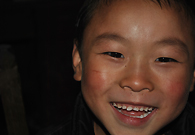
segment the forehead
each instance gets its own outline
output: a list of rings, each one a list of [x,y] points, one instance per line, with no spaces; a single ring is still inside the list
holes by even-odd
[[[162,7],[158,4],[154,2],[147,0],[116,0],[107,5],[106,4],[102,4],[95,10],[94,15],[85,30],[84,33],[83,43],[89,42],[99,36],[106,33],[114,33],[122,36],[123,38],[136,41],[140,41],[142,40],[149,41],[154,40],[152,41],[157,41],[161,38],[177,38],[182,41],[187,45],[191,45],[193,41],[191,29],[191,22],[187,18],[182,10],[178,10],[177,7],[173,7],[162,5]]]
[[[111,0],[108,4],[101,2],[94,12],[94,14],[90,22],[94,23],[95,25],[94,21],[98,23],[102,23],[106,21],[114,21],[118,19],[126,19],[130,17],[133,17],[137,19],[138,22],[139,20],[138,21],[139,18],[144,19],[141,17],[145,17],[145,19],[149,18],[152,16],[154,19],[158,17],[161,21],[165,21],[168,20],[168,17],[175,19],[177,19],[178,23],[185,23],[185,24],[190,22],[183,9],[178,5],[179,6],[175,5],[172,1],[171,7],[168,3],[163,2],[160,6],[157,2],[149,0]],[[119,15],[120,13],[120,17]]]

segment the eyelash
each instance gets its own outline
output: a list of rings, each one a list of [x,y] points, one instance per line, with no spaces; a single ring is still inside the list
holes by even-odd
[[[178,62],[178,61],[172,58],[165,57],[162,57],[158,58],[154,61],[163,62]]]
[[[105,52],[102,54],[108,55],[115,58],[124,58],[124,55],[120,53],[116,52]],[[162,62],[178,62],[178,61],[172,58],[164,57],[160,57],[155,60],[155,61]]]
[[[116,52],[105,52],[102,54],[108,55],[115,58],[124,58],[124,55],[120,53]]]

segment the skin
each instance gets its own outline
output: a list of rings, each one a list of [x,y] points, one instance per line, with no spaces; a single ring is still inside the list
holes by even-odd
[[[114,1],[110,6],[103,5],[98,8],[95,13],[89,24],[85,30],[83,40],[83,50],[82,61],[75,44],[73,51],[73,64],[75,72],[74,76],[75,80],[81,81],[82,93],[87,104],[95,115],[103,124],[110,134],[115,135],[150,135],[154,134],[177,117],[181,113],[185,106],[188,98],[189,92],[193,90],[195,72],[193,67],[194,55],[194,42],[191,33],[191,26],[190,21],[185,18],[184,14],[168,7],[161,7],[157,4],[152,2],[140,0],[130,0],[126,1]],[[116,115],[110,104],[112,102],[119,102],[131,104],[138,104],[143,103],[157,108],[156,113],[145,123],[140,126],[130,125],[121,121]],[[94,122],[94,128],[96,135],[101,135],[105,134],[101,126]],[[104,52],[118,52],[117,56]],[[171,62],[166,62],[159,58],[165,57]]]

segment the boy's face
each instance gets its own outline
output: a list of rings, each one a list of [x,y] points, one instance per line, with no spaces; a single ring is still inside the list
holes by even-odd
[[[155,133],[160,129],[175,119],[181,113],[185,106],[187,101],[189,92],[192,91],[194,82],[194,71],[193,66],[194,54],[194,42],[191,33],[191,25],[183,15],[168,7],[162,7],[162,10],[159,5],[149,1],[137,0],[129,0],[127,1],[115,1],[109,6],[103,6],[97,10],[91,21],[85,30],[83,39],[82,62],[80,59],[77,49],[75,48],[73,54],[73,63],[75,67],[75,80],[81,80],[82,92],[87,104],[95,115],[112,135],[125,135],[129,134],[136,135],[151,135]],[[101,133],[102,129],[95,123],[95,131],[97,135]],[[122,105],[123,109],[119,109]]]

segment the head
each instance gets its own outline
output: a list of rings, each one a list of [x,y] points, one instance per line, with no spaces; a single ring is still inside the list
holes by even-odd
[[[95,13],[96,9],[103,4],[108,5],[117,0],[85,0],[85,1],[79,13],[76,25],[76,33],[75,44],[77,45],[77,49],[78,47],[80,54],[82,51],[82,44],[84,31],[86,27]],[[192,27],[194,33],[195,19],[194,12],[194,4],[193,0],[145,0],[147,1],[151,1],[157,4],[162,8],[163,4],[166,8],[167,5],[168,7],[177,6],[178,8],[178,10],[185,10],[186,17],[190,18],[193,24],[194,24]]]
[[[94,128],[97,135],[105,133],[102,127],[102,124],[110,134],[118,134],[125,135],[129,134],[140,135],[149,135],[154,134],[178,117],[184,109],[188,98],[189,92],[193,90],[194,80],[194,50],[193,15],[189,7],[185,1],[178,1],[132,0],[112,0],[108,1],[98,0],[91,0],[86,5],[77,24],[78,30],[78,36],[73,49],[73,64],[75,72],[74,78],[81,82],[82,91],[85,101],[96,117],[100,120],[101,124],[94,122]]]

